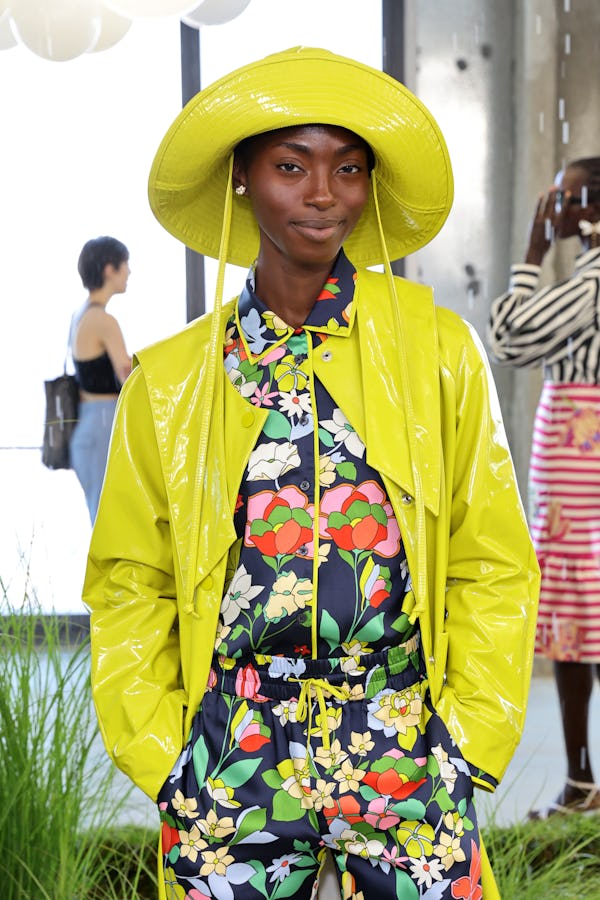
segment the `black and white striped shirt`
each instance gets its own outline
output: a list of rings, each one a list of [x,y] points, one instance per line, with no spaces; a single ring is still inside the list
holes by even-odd
[[[576,260],[574,274],[568,279],[536,291],[539,280],[540,266],[525,264],[512,265],[508,291],[493,302],[487,336],[492,357],[498,364],[525,367],[544,366],[544,379],[557,383],[572,382],[594,384],[600,383],[600,248],[595,248],[580,255]]]

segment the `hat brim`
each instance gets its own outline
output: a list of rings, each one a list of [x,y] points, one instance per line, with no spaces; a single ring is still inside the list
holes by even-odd
[[[453,197],[452,169],[445,141],[431,113],[404,85],[382,72],[357,61],[319,49],[295,48],[266,58],[233,71],[195,95],[171,124],[157,151],[149,177],[149,199],[152,210],[163,227],[189,247],[205,255],[218,258],[230,156],[237,144],[246,137],[285,127],[307,124],[327,124],[343,127],[362,137],[372,147],[376,162],[374,171],[382,226],[390,259],[398,259],[426,245],[440,230],[450,210]],[[260,236],[249,200],[234,194],[227,262],[246,267],[256,258]],[[372,266],[384,261],[373,196],[344,247],[356,265]]]

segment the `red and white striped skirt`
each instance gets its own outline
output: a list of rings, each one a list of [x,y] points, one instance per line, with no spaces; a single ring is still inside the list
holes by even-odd
[[[536,645],[536,651],[552,659],[563,661],[600,662],[600,386],[577,383],[556,384],[545,382],[536,413],[529,476],[529,484],[532,509],[531,532],[542,574]]]

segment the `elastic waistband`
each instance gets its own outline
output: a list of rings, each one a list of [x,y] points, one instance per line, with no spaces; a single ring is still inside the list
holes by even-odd
[[[241,661],[220,657],[215,659],[209,680],[208,690],[216,690],[233,695],[262,700],[283,700],[298,696],[304,682],[319,682],[324,690],[328,684],[332,688],[331,695],[341,700],[363,699],[372,696],[388,683],[390,677],[401,676],[399,687],[407,686],[425,678],[425,668],[420,650],[420,635],[418,631],[412,638],[402,644],[377,653],[317,660],[309,659],[257,655],[251,660]]]

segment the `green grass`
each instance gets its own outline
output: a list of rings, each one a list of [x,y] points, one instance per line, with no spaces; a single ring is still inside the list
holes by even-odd
[[[525,823],[503,828],[491,825],[483,829],[483,836],[494,872],[502,900],[579,900],[600,898],[600,817],[570,816],[553,816],[546,821]]]
[[[156,830],[119,826],[130,795],[115,788],[115,771],[100,743],[89,685],[89,648],[87,640],[65,649],[57,617],[43,615],[36,605],[28,602],[17,613],[10,608],[4,591],[0,598],[0,897],[10,900],[156,900]],[[600,896],[600,817],[569,816],[505,827],[487,824],[482,832],[503,900],[597,900]]]
[[[0,892],[3,900],[74,900],[99,897],[116,900],[136,897],[138,884],[155,882],[154,870],[145,872],[147,849],[138,833],[132,860],[123,865],[123,840],[116,846],[112,836],[117,814],[127,801],[127,794],[114,789],[114,769],[100,744],[89,684],[89,647],[86,639],[71,649],[61,643],[60,624],[56,616],[43,615],[36,604],[28,600],[18,612],[10,608],[2,582],[0,609]]]

